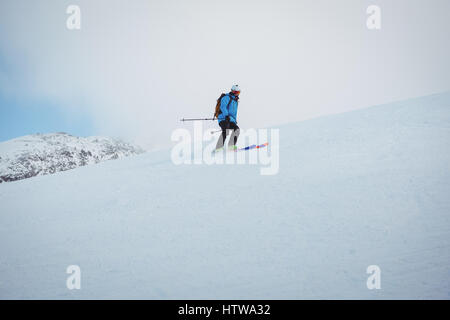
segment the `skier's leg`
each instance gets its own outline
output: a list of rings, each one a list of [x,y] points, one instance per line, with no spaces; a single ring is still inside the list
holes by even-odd
[[[220,135],[216,145],[216,149],[222,148],[224,145],[228,132],[227,133],[228,126],[226,121],[221,121],[219,124],[220,128],[221,126],[222,131],[221,135]]]
[[[237,142],[240,132],[240,130],[236,123],[230,123],[230,127],[233,131],[229,141],[228,146],[235,146]]]

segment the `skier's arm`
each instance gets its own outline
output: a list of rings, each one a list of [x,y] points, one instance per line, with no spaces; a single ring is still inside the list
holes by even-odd
[[[234,109],[233,107],[233,112],[230,112],[228,113],[229,117],[233,119],[235,123],[236,122],[237,123],[236,119],[237,117],[237,109]]]
[[[229,116],[229,113],[227,107],[230,100],[230,97],[226,95],[221,100],[220,109],[224,117]]]

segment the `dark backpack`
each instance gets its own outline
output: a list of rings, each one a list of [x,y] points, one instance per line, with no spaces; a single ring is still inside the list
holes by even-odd
[[[217,100],[216,106],[215,109],[214,118],[218,118],[218,117],[222,112],[220,108],[221,103],[221,99],[226,95],[228,95],[229,94],[222,93],[218,99]],[[227,109],[228,108],[230,104],[232,99],[231,100],[231,96],[230,99],[227,105]]]

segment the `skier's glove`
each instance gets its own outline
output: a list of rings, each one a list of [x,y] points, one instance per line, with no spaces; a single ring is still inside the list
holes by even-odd
[[[227,122],[230,122],[230,117],[228,116],[226,116],[225,119]]]

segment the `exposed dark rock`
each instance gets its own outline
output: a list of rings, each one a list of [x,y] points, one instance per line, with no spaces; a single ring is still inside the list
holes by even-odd
[[[33,177],[37,175],[41,175],[50,174],[71,169],[82,166],[108,160],[117,159],[128,156],[138,154],[144,152],[140,148],[116,139],[97,137],[80,138],[64,133],[56,133],[52,134],[37,134],[23,137],[0,143],[0,182],[8,182]]]

